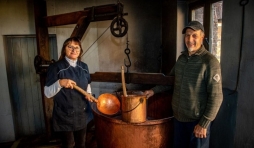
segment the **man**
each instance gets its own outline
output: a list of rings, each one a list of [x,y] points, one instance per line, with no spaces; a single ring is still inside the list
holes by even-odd
[[[223,100],[221,78],[221,71],[219,62],[212,54],[208,52],[202,44],[205,35],[203,25],[196,21],[192,21],[183,29],[182,33],[185,34],[184,39],[187,50],[183,51],[170,73],[171,76],[175,76],[174,89],[172,103],[173,114],[175,118],[174,121],[174,147],[177,148],[193,148],[191,147],[205,148],[209,147],[210,128],[210,124],[215,118]],[[170,89],[170,86],[164,86],[160,85],[144,92],[148,98],[157,93]]]

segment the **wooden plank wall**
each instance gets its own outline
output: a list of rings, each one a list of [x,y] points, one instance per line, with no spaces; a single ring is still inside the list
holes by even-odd
[[[37,54],[36,37],[34,36],[5,36],[5,42],[6,46],[5,53],[9,89],[11,98],[14,121],[16,139],[22,136],[40,134],[45,132],[45,127],[43,110],[41,94],[40,78],[38,74],[36,74],[34,66],[34,58]],[[56,54],[56,43],[50,45],[52,54]],[[50,40],[50,41],[56,42],[55,37]],[[52,56],[52,58],[57,56]]]

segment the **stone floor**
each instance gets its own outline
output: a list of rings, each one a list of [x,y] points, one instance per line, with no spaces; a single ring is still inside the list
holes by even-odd
[[[60,148],[61,146],[61,141],[56,138],[51,138],[51,140],[47,140],[47,136],[44,134],[40,135],[36,135],[27,137],[23,137],[16,141],[12,142],[4,143],[0,143],[0,148]],[[87,131],[86,143],[86,147],[89,148],[97,148],[97,145],[95,137],[95,130],[93,129],[91,129]]]

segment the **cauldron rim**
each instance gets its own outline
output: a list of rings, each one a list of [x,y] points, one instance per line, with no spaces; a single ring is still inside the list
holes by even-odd
[[[145,125],[154,125],[164,123],[171,121],[174,117],[175,116],[172,116],[165,118],[158,119],[148,120],[144,122],[140,123],[131,123],[125,122],[120,119],[113,118],[114,115],[109,116],[99,112],[95,104],[91,104],[93,113],[96,116],[100,116],[100,118],[103,118],[105,120],[116,123],[121,124],[131,124],[144,126]]]

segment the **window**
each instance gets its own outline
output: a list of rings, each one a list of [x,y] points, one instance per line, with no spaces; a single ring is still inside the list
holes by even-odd
[[[195,21],[193,20],[198,21],[202,24],[203,24],[203,17],[204,11],[204,7],[202,7],[192,10],[192,15],[191,13],[192,17],[192,21]]]
[[[222,21],[222,11],[223,1],[208,0],[204,2],[203,0],[199,0],[189,5],[190,11],[191,16],[189,16],[190,20],[195,20],[200,22],[204,25],[205,31],[206,36],[205,41],[206,48],[220,61],[221,45],[221,41]]]
[[[209,50],[220,62],[221,45],[221,39],[222,21],[222,1],[214,3],[212,3],[211,18],[210,37],[209,36],[210,43]]]

